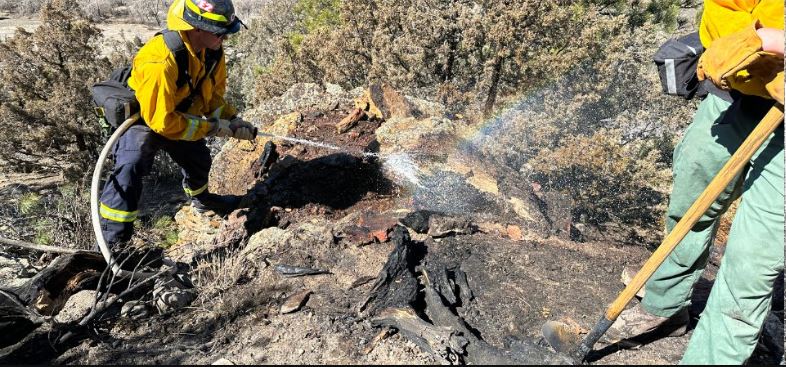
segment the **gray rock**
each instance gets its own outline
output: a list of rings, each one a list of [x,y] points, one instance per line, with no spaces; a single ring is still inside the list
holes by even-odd
[[[0,284],[9,285],[9,283],[18,283],[18,278],[28,278],[34,276],[36,272],[36,269],[32,267],[27,259],[21,258],[8,254],[4,254],[0,253]]]
[[[66,302],[66,303],[60,312],[55,316],[54,320],[59,323],[69,323],[76,322],[80,320],[89,313],[96,298],[96,291],[88,290],[84,290],[72,295]]]
[[[180,282],[170,277],[157,280],[153,292],[153,303],[160,314],[164,314],[169,313],[189,305],[196,297],[195,291],[187,287]]]
[[[151,312],[150,308],[143,301],[133,300],[135,301],[130,301],[124,304],[121,310],[121,317],[128,318],[134,320],[138,320],[146,318],[151,316]]]
[[[325,89],[326,93],[333,95],[340,95],[346,92],[345,91],[340,85],[339,85],[328,83],[325,84]]]
[[[433,237],[443,237],[455,235],[468,235],[476,232],[477,231],[476,227],[468,217],[452,217],[436,215],[432,215],[429,219],[429,225],[428,234]]]
[[[405,226],[412,229],[418,233],[426,233],[429,229],[429,218],[436,213],[432,211],[426,210],[418,210],[407,214],[400,222]]]

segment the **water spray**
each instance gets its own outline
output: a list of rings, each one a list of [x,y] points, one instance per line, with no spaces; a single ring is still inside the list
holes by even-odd
[[[423,187],[420,181],[421,170],[409,153],[402,152],[388,153],[378,153],[357,151],[351,150],[327,143],[261,132],[255,130],[253,135],[267,137],[273,139],[278,139],[301,144],[332,150],[345,153],[352,155],[359,155],[363,157],[374,158],[381,160],[384,169],[396,178],[400,179],[419,187]]]

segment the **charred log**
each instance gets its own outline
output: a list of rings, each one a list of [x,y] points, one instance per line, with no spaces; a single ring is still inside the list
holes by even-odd
[[[525,340],[517,340],[503,349],[494,346],[483,340],[481,336],[458,315],[456,308],[473,300],[474,296],[467,280],[467,274],[456,264],[429,263],[426,256],[417,257],[412,251],[413,245],[403,227],[399,226],[394,231],[393,238],[397,245],[380,273],[368,298],[361,308],[375,326],[393,328],[437,359],[452,364],[564,364],[570,361],[546,348]]]
[[[33,308],[39,314],[47,316],[57,314],[70,296],[79,291],[96,287],[99,277],[106,267],[105,261],[101,254],[94,252],[80,252],[75,254],[57,257],[52,263],[21,286],[9,288],[5,290],[15,295],[22,305]]]
[[[29,311],[17,298],[13,293],[0,290],[0,349],[13,345],[22,340],[28,334],[34,330],[43,323],[43,319],[39,316]]]
[[[374,315],[382,310],[390,308],[404,308],[414,305],[417,299],[418,285],[414,269],[423,257],[422,245],[420,246],[411,240],[406,228],[397,225],[393,230],[390,240],[397,245],[390,254],[387,262],[381,271],[372,287],[369,297],[361,304],[359,311],[366,315]]]
[[[366,117],[365,111],[360,108],[355,108],[354,110],[337,124],[336,123],[336,128],[338,133],[344,133],[348,131],[357,124],[357,122],[361,120]]]
[[[48,337],[52,331],[51,325],[45,323],[42,315],[49,316],[57,314],[72,295],[82,290],[95,289],[102,274],[106,269],[106,264],[101,254],[93,252],[78,252],[78,253],[58,257],[51,264],[21,286],[0,290],[0,362],[25,361],[29,364],[31,356],[46,354],[46,350],[52,350]]]

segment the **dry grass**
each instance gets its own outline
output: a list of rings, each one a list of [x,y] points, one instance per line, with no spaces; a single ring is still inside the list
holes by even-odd
[[[248,265],[238,249],[221,254],[217,254],[203,260],[199,260],[193,274],[193,282],[198,294],[194,304],[203,309],[211,310],[215,320],[222,320],[222,322],[231,322],[241,317],[256,313],[265,319],[273,310],[276,303],[290,290],[288,285],[270,283],[268,277],[260,276],[250,279],[247,269]]]
[[[231,250],[223,253],[217,253],[208,257],[208,258],[197,261],[197,265],[194,271],[194,284],[198,290],[201,298],[211,299],[221,295],[226,291],[237,284],[243,279],[245,271],[243,265],[243,259],[238,250]]]

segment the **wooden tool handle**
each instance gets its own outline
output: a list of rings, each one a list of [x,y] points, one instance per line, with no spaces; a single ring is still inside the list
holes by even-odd
[[[677,246],[687,233],[706,211],[718,196],[750,160],[753,155],[783,120],[783,106],[778,104],[772,108],[741,145],[684,215],[671,232],[666,236],[661,244],[631,281],[608,308],[605,314],[601,317],[593,328],[577,347],[570,352],[570,356],[576,361],[580,362],[584,360],[595,344],[605,333],[617,318],[625,307],[671,252]]]
[[[672,230],[664,239],[661,244],[607,310],[605,316],[607,320],[614,321],[618,317],[625,307],[672,251],[680,242],[737,174],[747,165],[753,155],[784,119],[783,105],[775,104],[765,116],[709,184]]]

